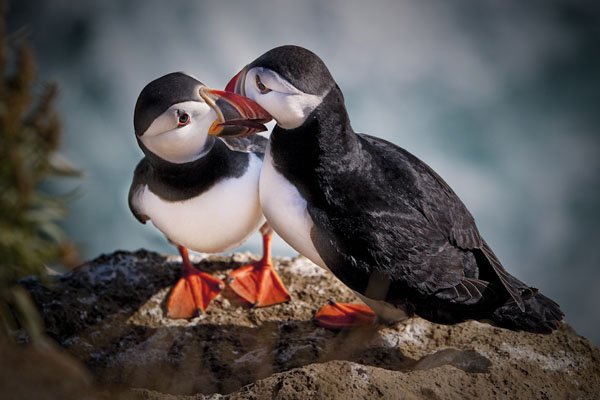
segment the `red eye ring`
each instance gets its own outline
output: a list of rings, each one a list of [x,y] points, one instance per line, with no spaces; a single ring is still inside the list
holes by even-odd
[[[180,112],[178,118],[178,127],[181,127],[187,125],[190,121],[190,115],[185,112]]]
[[[262,83],[258,74],[256,74],[255,77],[257,87],[259,90],[261,94],[265,94],[271,92],[271,89],[268,88]]]

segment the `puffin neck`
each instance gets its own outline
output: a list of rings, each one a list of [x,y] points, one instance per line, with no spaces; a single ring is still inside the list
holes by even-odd
[[[336,153],[346,153],[355,147],[358,141],[357,137],[351,126],[347,111],[345,107],[343,96],[339,88],[336,84],[323,99],[322,103],[313,111],[302,125],[293,129],[284,129],[277,125],[274,129],[272,135],[275,142],[295,142],[302,148],[307,146],[311,147],[315,147],[331,154]]]
[[[358,136],[352,129],[343,101],[343,97],[337,86],[324,98],[322,103],[311,114],[302,126],[291,130],[286,130],[277,126],[273,131],[270,140],[270,150],[274,168],[296,187],[303,198],[315,205],[325,204],[324,192],[320,190],[324,174],[345,170],[355,160],[361,160],[360,152],[361,146]]]
[[[162,176],[172,176],[187,175],[192,171],[201,171],[201,168],[206,165],[210,165],[212,159],[214,155],[213,149],[215,149],[217,143],[222,144],[216,138],[209,136],[205,145],[201,153],[199,153],[195,159],[191,161],[183,163],[174,163],[163,159],[148,149],[138,138],[138,142],[148,161],[153,168],[156,174]]]
[[[146,149],[146,155],[145,160],[149,165],[147,184],[149,188],[154,194],[167,201],[181,201],[195,197],[203,193],[222,180],[241,177],[247,171],[250,161],[250,154],[232,151],[220,140],[213,138],[214,142],[202,157],[186,163],[172,163],[164,160]]]

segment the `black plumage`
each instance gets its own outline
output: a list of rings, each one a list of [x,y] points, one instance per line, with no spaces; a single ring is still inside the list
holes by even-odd
[[[304,93],[317,95],[325,92],[335,83],[328,69],[324,63],[304,62],[317,56],[315,54],[304,48],[297,46],[280,46],[264,54],[247,66],[247,70],[256,67],[260,67],[269,69],[283,76],[293,85]],[[310,79],[305,78],[310,75]]]
[[[294,46],[286,46],[287,58],[277,60],[277,56],[269,53],[251,64],[272,69],[301,89],[310,86],[307,82],[315,79],[320,87],[331,87],[322,102],[299,128],[287,130],[276,126],[271,137],[271,153],[275,168],[296,187],[307,203],[308,212],[314,223],[311,233],[313,244],[329,269],[350,288],[372,299],[382,300],[437,323],[453,323],[469,319],[490,320],[506,328],[546,333],[556,328],[563,315],[557,304],[508,273],[481,236],[469,211],[445,181],[423,162],[407,151],[382,139],[354,132],[349,121],[341,91],[327,72],[325,77],[312,75],[326,68],[319,58],[309,51],[297,53]]]
[[[134,117],[134,128],[137,136],[142,136],[154,120],[171,106],[176,103],[201,99],[198,88],[204,86],[202,82],[182,72],[174,72],[156,79],[145,86],[139,96],[135,106]]]
[[[185,163],[171,163],[159,157],[150,151],[138,140],[140,145],[146,156],[137,164],[128,197],[130,210],[140,222],[144,223],[149,218],[141,214],[135,204],[135,197],[138,190],[147,185],[152,192],[164,200],[172,202],[186,200],[200,195],[222,180],[242,176],[247,170],[252,153],[262,158],[266,147],[267,139],[257,135],[242,139],[224,139],[209,137],[207,145],[207,154],[193,161]]]

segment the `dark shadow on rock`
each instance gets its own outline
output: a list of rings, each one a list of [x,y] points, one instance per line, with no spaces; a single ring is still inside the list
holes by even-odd
[[[29,291],[43,318],[47,334],[62,344],[72,336],[78,336],[97,326],[107,324],[108,318],[113,326],[125,320],[160,289],[173,285],[178,278],[181,268],[170,262],[164,257],[152,252],[140,250],[134,253],[119,251],[109,255],[103,255],[88,263],[84,264],[70,272],[56,277],[51,277],[45,282],[32,278],[22,280],[21,284]]]
[[[82,331],[99,324],[103,324],[107,318],[119,320],[125,320],[159,290],[174,285],[182,274],[182,262],[169,261],[167,257],[144,250],[134,252],[120,251],[107,255],[102,255],[90,262],[82,265],[70,272],[56,277],[49,277],[45,282],[35,278],[24,278],[20,283],[29,291],[43,318],[48,335],[60,342],[72,335],[80,335]],[[210,260],[203,260],[194,264],[201,270],[212,273],[237,267],[243,263],[233,261],[232,256],[212,256]]]
[[[391,370],[404,371],[433,368],[448,364],[463,369],[467,352],[454,349],[446,349],[418,360],[404,356],[399,348],[369,345],[378,336],[375,330],[354,330],[334,333],[314,326],[313,321],[291,321],[287,322],[269,322],[253,328],[235,325],[200,324],[189,327],[175,327],[153,328],[129,324],[104,330],[89,337],[82,337],[70,345],[69,351],[81,358],[101,384],[145,388],[160,392],[173,394],[218,393],[225,394],[233,392],[246,385],[276,373],[311,364],[337,360],[344,360]],[[484,358],[473,351],[478,358]]]
[[[469,372],[485,372],[490,362],[473,350],[445,349],[416,360],[406,357],[399,346],[392,346],[383,342],[376,327],[333,332],[317,327],[310,319],[310,310],[302,309],[304,319],[288,319],[290,314],[279,314],[276,307],[294,309],[296,304],[281,305],[264,310],[250,310],[221,303],[212,305],[208,317],[191,322],[166,320],[162,314],[151,321],[132,317],[145,307],[147,315],[165,313],[161,307],[164,297],[155,304],[150,301],[160,291],[174,284],[180,276],[181,264],[154,253],[141,250],[134,253],[120,252],[101,257],[45,284],[33,279],[23,280],[23,284],[31,294],[42,315],[49,335],[89,368],[99,383],[126,387],[143,388],[174,394],[218,393],[227,394],[273,374],[316,363],[341,360],[397,371],[434,368],[443,365],[451,365]],[[216,257],[198,264],[205,271],[224,274],[226,270],[242,265],[231,257]],[[235,316],[246,317],[253,313],[266,316],[255,324],[252,319],[238,323]]]
[[[368,345],[378,334],[373,330],[357,330],[334,333],[315,327],[312,321],[292,321],[288,322],[269,322],[255,328],[233,325],[200,324],[184,328],[179,327],[151,328],[130,325],[110,342],[95,347],[88,358],[83,360],[101,383],[151,389],[159,392],[175,394],[214,393],[228,394],[244,386],[277,373],[311,364],[337,360],[343,360],[398,371],[434,368],[443,365],[450,365],[472,372],[484,372],[489,366],[489,361],[473,351],[446,349],[417,360],[404,356],[400,349]]]

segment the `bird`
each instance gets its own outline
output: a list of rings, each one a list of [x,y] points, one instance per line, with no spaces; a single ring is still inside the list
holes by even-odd
[[[211,253],[221,252],[239,246],[259,227],[263,238],[263,257],[258,261],[233,271],[228,278],[232,290],[254,306],[262,307],[288,301],[290,296],[282,281],[273,268],[270,250],[272,230],[264,221],[258,199],[258,184],[263,155],[267,140],[262,136],[236,137],[240,135],[266,131],[264,124],[272,118],[254,102],[239,95],[209,88],[193,76],[179,71],[159,77],[147,84],[140,93],[134,108],[134,130],[138,144],[145,156],[136,166],[129,192],[128,203],[133,215],[142,223],[149,221],[177,247],[182,258],[183,268],[182,276],[173,288],[167,302],[167,315],[172,318],[191,318],[204,312],[212,300],[225,286],[221,280],[195,268],[190,261],[188,250]]]
[[[277,121],[267,147],[259,184],[260,203],[267,221],[280,236],[297,251],[318,265],[331,271],[341,282],[354,291],[364,304],[330,302],[319,309],[315,316],[316,322],[326,328],[339,329],[383,322],[396,322],[416,315],[435,323],[452,324],[468,320],[484,321],[500,327],[539,333],[549,333],[558,327],[563,315],[558,304],[510,274],[504,267],[481,235],[470,212],[449,185],[428,165],[406,150],[386,140],[353,130],[341,90],[323,61],[310,50],[295,45],[286,45],[271,49],[247,65],[229,81],[225,90],[246,96],[261,105]]]

